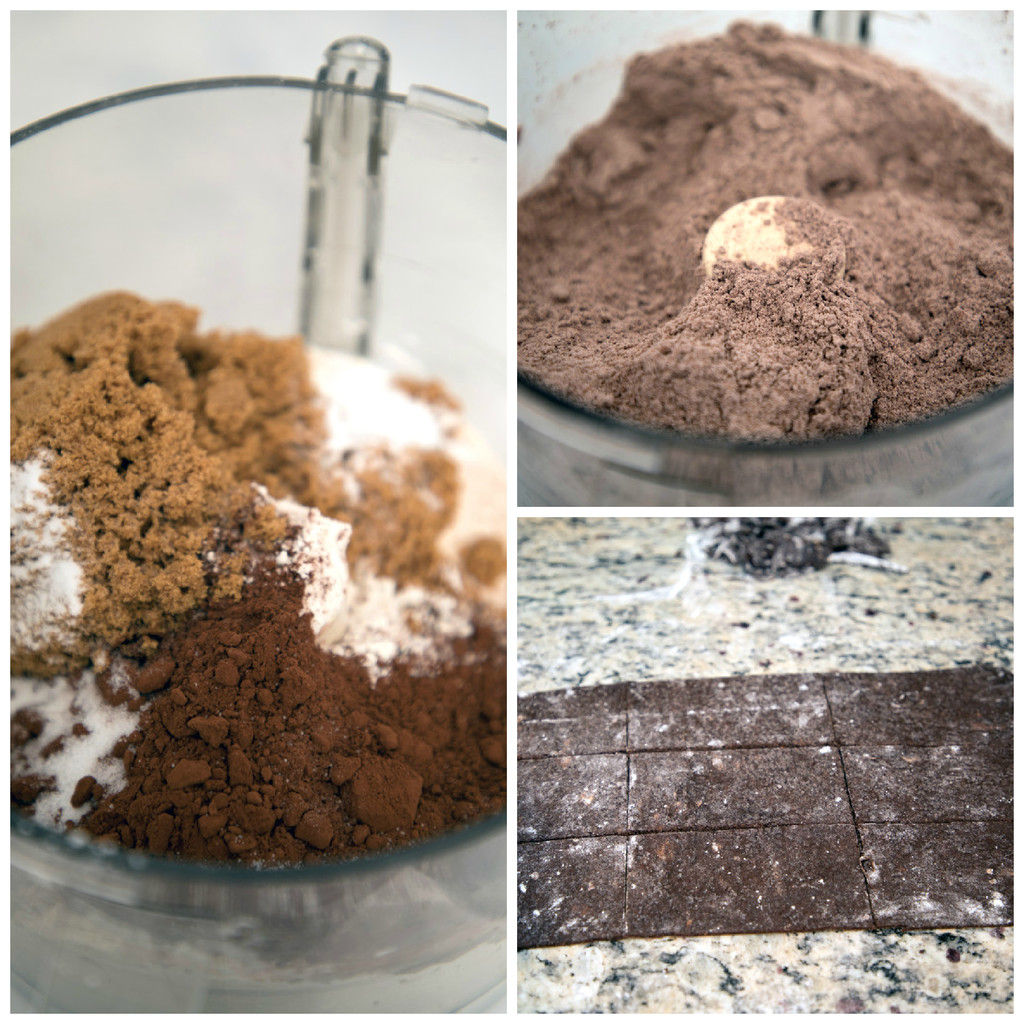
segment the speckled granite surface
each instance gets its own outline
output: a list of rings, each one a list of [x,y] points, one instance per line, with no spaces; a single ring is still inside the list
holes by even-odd
[[[518,672],[520,693],[631,680],[795,671],[895,671],[983,663],[1012,668],[1012,523],[1008,518],[879,520],[877,527],[892,544],[891,559],[907,568],[905,575],[848,565],[831,565],[817,574],[756,581],[723,563],[687,561],[685,553],[689,525],[682,519],[519,519],[518,590]],[[1013,928],[910,933],[850,932],[632,940],[520,951],[518,962],[518,1006],[521,1012],[564,1011],[1012,1012]]]
[[[849,932],[624,941],[520,951],[518,965],[518,1007],[521,1012],[1012,1012],[1012,929],[1005,929],[1004,939],[984,930],[933,933]]]

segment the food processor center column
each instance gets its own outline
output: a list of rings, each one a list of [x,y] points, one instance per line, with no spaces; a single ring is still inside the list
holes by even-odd
[[[375,300],[376,265],[381,231],[383,181],[382,166],[385,149],[385,112],[391,55],[383,44],[365,37],[347,37],[336,42],[326,51],[326,62],[317,76],[323,88],[314,95],[308,141],[310,157],[300,325],[308,343],[369,356],[370,352]],[[343,85],[344,91],[329,87]]]

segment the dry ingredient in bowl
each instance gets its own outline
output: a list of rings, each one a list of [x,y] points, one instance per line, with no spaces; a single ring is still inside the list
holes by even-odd
[[[605,120],[580,132],[539,187],[519,202],[519,369],[528,379],[581,406],[637,424],[699,434],[761,440],[786,440],[856,434],[923,418],[982,395],[1013,378],[1012,152],[917,75],[866,52],[786,34],[774,26],[737,23],[726,35],[639,56],[630,63],[620,96]],[[812,209],[816,242],[770,269],[749,260],[718,259],[708,276],[701,262],[707,229],[730,207],[755,197],[784,197],[776,212],[790,240],[805,238]]]
[[[273,341],[254,334],[199,334],[196,310],[119,293],[87,302],[38,330],[18,332],[12,346],[12,805],[48,825],[79,828],[123,846],[195,859],[280,864],[351,855],[415,841],[500,809],[505,801],[504,476],[441,384],[391,378],[381,367],[329,353],[310,354],[298,340]]]

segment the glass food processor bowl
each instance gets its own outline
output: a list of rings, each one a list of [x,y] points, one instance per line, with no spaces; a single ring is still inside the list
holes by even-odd
[[[938,416],[896,429],[834,440],[782,444],[738,442],[639,428],[574,405],[521,376],[518,382],[518,501],[520,506],[853,505],[1012,505],[1012,383]],[[537,185],[574,134],[604,116],[618,93],[625,65],[634,54],[724,31],[736,18],[772,22],[792,32],[815,33],[847,44],[864,45],[899,63],[920,68],[934,86],[988,126],[1002,141],[1012,145],[1012,14],[1001,12],[757,12],[568,12],[521,16],[519,29],[518,190],[521,197]]]
[[[92,842],[74,832],[66,837],[14,815],[11,839],[12,1000],[15,1011],[78,1012],[357,1012],[489,1011],[504,1008],[505,938],[505,815],[415,846],[363,860],[263,871],[237,866],[215,866],[169,861]]]
[[[388,51],[372,40],[349,38],[333,45],[318,79],[232,78],[179,83],[113,96],[39,121],[12,135],[12,324],[36,325],[96,293],[115,289],[188,302],[203,310],[203,327],[254,328],[266,334],[304,332],[309,343],[361,353],[395,370],[441,377],[502,462],[505,449],[505,129],[488,122],[486,107],[421,86],[400,97],[387,91]],[[172,1012],[504,1010],[506,919],[506,822],[503,814],[408,848],[368,859],[277,870],[191,864],[115,849],[11,816],[12,992],[16,1009],[46,1011]]]

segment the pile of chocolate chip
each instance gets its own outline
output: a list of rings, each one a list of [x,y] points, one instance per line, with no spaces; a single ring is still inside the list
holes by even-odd
[[[823,568],[835,552],[852,552],[879,559],[890,552],[889,544],[877,534],[868,522],[860,518],[830,518],[778,517],[736,518],[693,518],[692,522],[698,529],[695,539],[696,546],[706,557],[727,561],[760,578],[798,574]]]

